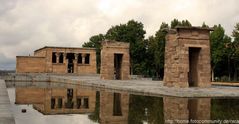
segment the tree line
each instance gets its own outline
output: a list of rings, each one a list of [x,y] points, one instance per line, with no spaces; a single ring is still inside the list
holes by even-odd
[[[100,61],[101,41],[108,39],[109,40],[113,40],[121,42],[126,42],[130,43],[130,52],[131,74],[138,75],[142,75],[146,77],[152,77],[158,79],[162,79],[164,72],[164,64],[165,38],[168,29],[172,29],[178,26],[183,26],[192,27],[191,23],[187,20],[183,20],[173,19],[170,23],[162,22],[159,28],[154,35],[145,38],[146,31],[145,31],[143,23],[134,20],[130,20],[126,23],[113,26],[104,34],[100,34],[92,36],[89,40],[83,44],[83,47],[89,47],[96,48],[97,62],[97,72],[100,73]],[[219,24],[212,26],[213,30],[210,34],[211,52],[211,60],[212,74],[215,80],[230,81],[237,81],[238,79],[239,51],[239,22],[235,26],[231,36],[225,35],[225,29]],[[201,27],[209,27],[204,21]]]

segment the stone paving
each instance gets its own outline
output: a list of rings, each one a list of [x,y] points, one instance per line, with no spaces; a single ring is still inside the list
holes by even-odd
[[[10,102],[6,86],[5,81],[0,79],[0,124],[15,124],[15,121],[10,109]]]
[[[14,86],[26,87],[30,86],[39,87],[72,87],[72,85],[78,85],[99,90],[111,90],[115,92],[125,91],[134,94],[142,95],[157,96],[163,96],[186,97],[239,97],[239,87],[238,83],[233,85],[227,86],[221,83],[213,83],[212,87],[208,88],[170,88],[163,86],[163,81],[141,80],[135,80],[137,79],[129,80],[101,80],[99,75],[86,75],[82,76],[72,75],[64,75],[42,74],[33,74],[23,75],[15,74],[7,78],[8,81],[15,80],[14,82],[8,82],[7,85]],[[18,82],[22,80],[24,82]]]
[[[99,76],[93,75],[95,76],[50,76],[50,78],[51,82],[62,83],[74,84],[83,86],[87,86],[94,87],[100,89],[107,89],[115,91],[125,91],[129,92],[133,94],[147,95],[154,96],[163,96],[184,97],[239,97],[239,87],[216,86],[214,86],[207,88],[171,88],[163,86],[163,82],[162,81],[142,80],[100,80]]]

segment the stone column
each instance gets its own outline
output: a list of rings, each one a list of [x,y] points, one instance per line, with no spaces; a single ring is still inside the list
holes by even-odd
[[[84,53],[81,54],[82,58],[82,64],[85,64],[85,60],[86,54]]]
[[[65,66],[65,73],[68,73],[68,66],[67,53],[63,53],[63,62]]]
[[[79,54],[77,53],[74,54],[75,58],[73,61],[74,67],[74,73],[77,73],[78,71],[77,72],[78,68],[78,58]]]
[[[66,64],[67,62],[66,63],[67,58],[66,60],[67,54],[68,53],[63,53],[63,63]]]
[[[58,52],[55,53],[56,57],[56,63],[59,63],[59,59],[60,53]]]
[[[76,97],[77,99],[77,89],[73,89],[73,97],[72,102],[74,103],[73,108],[73,109],[77,109],[77,102]]]

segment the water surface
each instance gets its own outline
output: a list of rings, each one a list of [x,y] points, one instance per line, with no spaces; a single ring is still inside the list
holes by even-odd
[[[239,123],[239,99],[237,98],[192,98],[162,97],[143,96],[131,94],[124,92],[114,92],[103,89],[99,91],[76,86],[78,87],[71,88],[18,88],[8,88],[8,91],[14,116],[17,124],[94,124],[98,123],[105,124],[152,124],[175,123]],[[22,109],[26,109],[27,113],[22,113]]]

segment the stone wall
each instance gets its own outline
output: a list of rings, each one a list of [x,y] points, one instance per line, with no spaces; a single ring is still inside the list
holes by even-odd
[[[90,55],[90,63],[88,64],[78,64],[77,69],[77,73],[80,74],[96,74],[97,71],[96,66],[96,52],[94,51],[88,51],[88,52]],[[86,50],[85,52],[87,52]]]
[[[17,73],[23,73],[28,72],[35,73],[33,72],[40,73],[60,73],[65,74],[63,73],[68,73],[68,62],[67,55],[68,53],[72,53],[74,57],[73,59],[74,69],[73,68],[75,74],[95,74],[97,73],[96,68],[96,53],[95,49],[91,48],[78,48],[70,47],[72,48],[64,47],[44,47],[34,51],[34,56],[31,56],[17,57],[17,65],[16,67]],[[85,63],[85,57],[88,53],[90,56],[90,61],[89,63]],[[55,53],[56,57],[56,63],[52,63],[52,54]],[[82,63],[77,63],[78,59],[78,56],[82,56]],[[63,62],[61,63],[60,64],[59,59],[62,54],[63,58]],[[42,60],[34,60],[38,58],[38,59],[42,58],[40,59]]]
[[[164,78],[164,85],[170,87],[188,87],[192,84],[195,87],[207,87],[211,86],[211,79],[210,50],[210,46],[209,37],[210,29],[205,28],[189,27],[191,28],[179,27],[175,29],[177,30],[170,30],[167,35],[166,38],[165,55]]]
[[[101,79],[112,80],[116,79],[115,78],[114,59],[115,54],[119,54],[123,55],[122,57],[121,72],[120,71],[121,78],[119,79],[123,80],[127,80],[130,79],[130,62],[129,47],[129,43],[113,41],[104,41],[102,42],[101,59]]]
[[[55,64],[56,63],[52,64],[52,72],[55,73],[68,73],[66,72],[67,68],[66,64],[61,64],[57,63]]]
[[[19,73],[41,73],[45,72],[45,57],[41,57],[29,56],[17,56],[16,63],[16,72]]]

